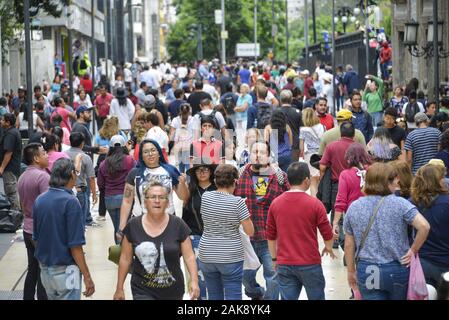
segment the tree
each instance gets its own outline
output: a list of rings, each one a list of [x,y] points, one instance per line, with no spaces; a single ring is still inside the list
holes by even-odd
[[[2,64],[6,63],[6,55],[9,45],[23,28],[24,22],[24,0],[15,0],[13,1],[1,1],[0,6],[1,30],[2,34],[1,38]],[[60,17],[65,6],[69,5],[71,0],[30,0],[30,15],[35,15],[40,11],[44,12],[55,17]]]
[[[167,41],[168,51],[173,60],[178,61],[191,61],[196,59],[197,35],[197,29],[193,25],[202,25],[203,35],[203,44],[204,58],[209,59],[220,56],[220,36],[221,26],[215,24],[214,17],[214,10],[221,8],[220,0],[212,0],[208,1],[198,0],[176,0],[174,3],[177,12],[178,18],[176,23],[170,26],[170,31]],[[227,58],[235,57],[235,48],[237,43],[252,43],[254,38],[253,24],[254,22],[253,18],[254,2],[250,0],[243,1],[237,0],[225,0],[225,17],[226,27],[229,37],[226,41],[226,48]],[[258,0],[258,41],[261,46],[261,54],[265,56],[272,45],[271,27],[272,23],[272,4],[271,0]],[[275,0],[276,22],[279,36],[276,37],[276,50],[279,51],[285,50],[285,28],[284,1]]]

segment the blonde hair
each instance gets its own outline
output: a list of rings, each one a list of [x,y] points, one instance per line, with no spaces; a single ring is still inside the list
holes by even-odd
[[[320,123],[320,120],[313,109],[311,108],[307,108],[303,110],[302,115],[302,121],[304,126],[307,127],[312,127],[315,125]]]
[[[147,131],[144,127],[143,122],[141,119],[141,117],[140,115],[138,119],[134,124],[132,130],[133,133],[136,138],[136,142],[139,144],[143,141]]]
[[[106,118],[104,122],[102,127],[101,128],[98,133],[99,133],[100,137],[110,140],[113,136],[118,134],[119,132],[119,122],[117,117],[113,116],[114,117]]]

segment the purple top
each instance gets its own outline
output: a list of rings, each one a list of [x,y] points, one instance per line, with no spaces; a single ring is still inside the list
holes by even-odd
[[[111,196],[116,195],[123,194],[127,176],[130,171],[135,167],[135,160],[130,156],[128,155],[124,158],[121,171],[117,172],[112,176],[108,173],[106,166],[106,160],[101,163],[99,169],[97,180],[98,188],[105,191],[105,196]]]
[[[50,176],[47,171],[31,165],[27,167],[26,171],[22,174],[18,181],[17,187],[24,215],[24,224],[23,231],[29,234],[33,234],[33,218],[32,209],[35,201],[37,197],[41,194],[46,192],[49,188],[49,184]]]
[[[48,159],[49,163],[47,171],[48,170],[50,173],[52,169],[54,164],[58,159],[63,158],[70,159],[68,155],[67,154],[63,152],[52,151],[48,153]]]

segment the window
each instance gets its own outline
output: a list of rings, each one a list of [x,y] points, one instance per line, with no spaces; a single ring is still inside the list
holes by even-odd
[[[42,27],[41,30],[42,30],[43,40],[51,40],[52,38],[52,31],[51,27]]]

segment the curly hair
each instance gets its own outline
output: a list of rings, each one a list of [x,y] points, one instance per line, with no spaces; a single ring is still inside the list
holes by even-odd
[[[412,199],[414,203],[418,206],[424,206],[427,208],[432,205],[432,201],[434,197],[440,194],[448,194],[448,188],[446,184],[442,184],[441,181],[445,178],[446,172],[446,168],[439,165],[427,164],[422,167],[418,170],[412,183],[411,192]]]
[[[117,117],[113,116],[113,117],[105,119],[105,120],[102,127],[101,128],[98,133],[99,133],[100,137],[109,140],[113,137],[111,136],[117,135],[119,132],[119,122]]]

